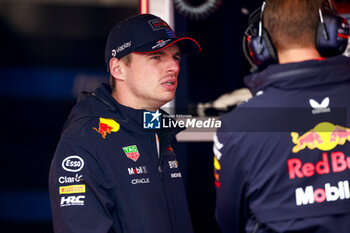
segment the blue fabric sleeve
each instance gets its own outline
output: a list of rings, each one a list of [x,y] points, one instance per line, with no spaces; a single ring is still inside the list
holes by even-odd
[[[108,187],[101,163],[97,160],[96,151],[86,140],[80,139],[62,139],[57,148],[51,165],[49,177],[49,187],[54,228],[55,233],[66,232],[64,233],[97,232],[102,233],[109,232],[113,225],[112,218],[114,214],[113,209],[116,209],[113,202],[109,196]]]

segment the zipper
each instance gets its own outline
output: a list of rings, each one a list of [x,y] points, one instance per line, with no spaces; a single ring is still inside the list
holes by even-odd
[[[168,194],[167,194],[164,182],[163,171],[162,166],[164,159],[163,152],[162,154],[162,149],[160,145],[160,140],[159,143],[159,150],[158,163],[158,171],[160,178],[164,196],[165,198],[167,208],[169,219],[171,226],[171,231],[174,233],[175,233],[174,226],[173,217],[170,210],[171,209],[170,207]],[[157,142],[154,141],[155,138],[157,141],[156,137],[153,137],[153,141],[152,139],[151,141],[157,145]],[[158,151],[156,147],[156,151],[157,155],[158,155]]]
[[[161,180],[163,180],[163,177],[162,172],[163,174],[162,166],[164,158],[163,154],[161,152],[160,155],[158,165],[158,171],[160,175]]]
[[[162,173],[163,172],[160,164],[158,167],[158,170],[161,180],[163,180],[163,176]]]
[[[256,233],[260,225],[260,224],[261,223],[257,222],[252,233]]]
[[[158,172],[160,176],[161,180],[163,180],[162,170],[163,156],[161,153],[160,142],[159,137],[156,132],[155,134],[156,142],[156,146],[158,158]]]

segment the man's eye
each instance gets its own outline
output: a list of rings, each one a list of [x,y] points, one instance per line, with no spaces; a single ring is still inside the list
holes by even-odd
[[[177,56],[174,56],[174,60],[179,61],[181,60],[181,57]]]
[[[151,59],[159,60],[160,58],[160,56],[152,56]]]

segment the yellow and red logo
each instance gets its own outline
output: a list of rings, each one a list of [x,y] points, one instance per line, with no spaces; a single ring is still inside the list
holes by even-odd
[[[166,149],[168,151],[174,152],[173,148],[169,145]]]
[[[120,125],[115,120],[106,118],[101,118],[100,116],[99,121],[100,119],[99,127],[98,129],[94,127],[92,128],[96,131],[102,135],[103,139],[105,139],[107,135],[107,133],[109,134],[112,132],[116,132],[120,129]]]
[[[80,193],[84,193],[86,192],[85,185],[71,185],[69,186],[60,186],[59,189],[59,194],[67,194]]]
[[[315,126],[315,127],[299,137],[299,133],[293,132],[291,134],[292,140],[295,145],[292,149],[292,153],[296,153],[306,148],[306,147],[312,150],[316,148],[323,151],[328,151],[334,148],[338,145],[344,145],[346,141],[350,141],[350,129],[337,125],[327,122],[321,122]]]
[[[219,175],[217,171],[221,170],[221,166],[219,162],[215,156],[214,157],[214,174],[215,182],[214,180],[215,187],[216,185],[219,189],[221,185],[220,182]]]

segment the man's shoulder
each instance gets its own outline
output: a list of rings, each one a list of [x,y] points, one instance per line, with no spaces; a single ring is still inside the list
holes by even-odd
[[[93,129],[94,127],[98,127],[99,123],[99,117],[97,116],[87,116],[85,117],[78,118],[76,119],[72,119],[68,118],[67,122],[65,123],[63,131],[61,136],[67,138],[75,138],[90,137],[94,133]]]
[[[234,131],[246,130],[250,128],[254,125],[260,125],[269,120],[269,119],[273,114],[272,107],[268,107],[267,104],[270,98],[266,95],[262,96],[257,96],[250,99],[245,103],[238,106],[231,111],[221,116],[220,119],[222,121],[223,127],[230,127]]]

